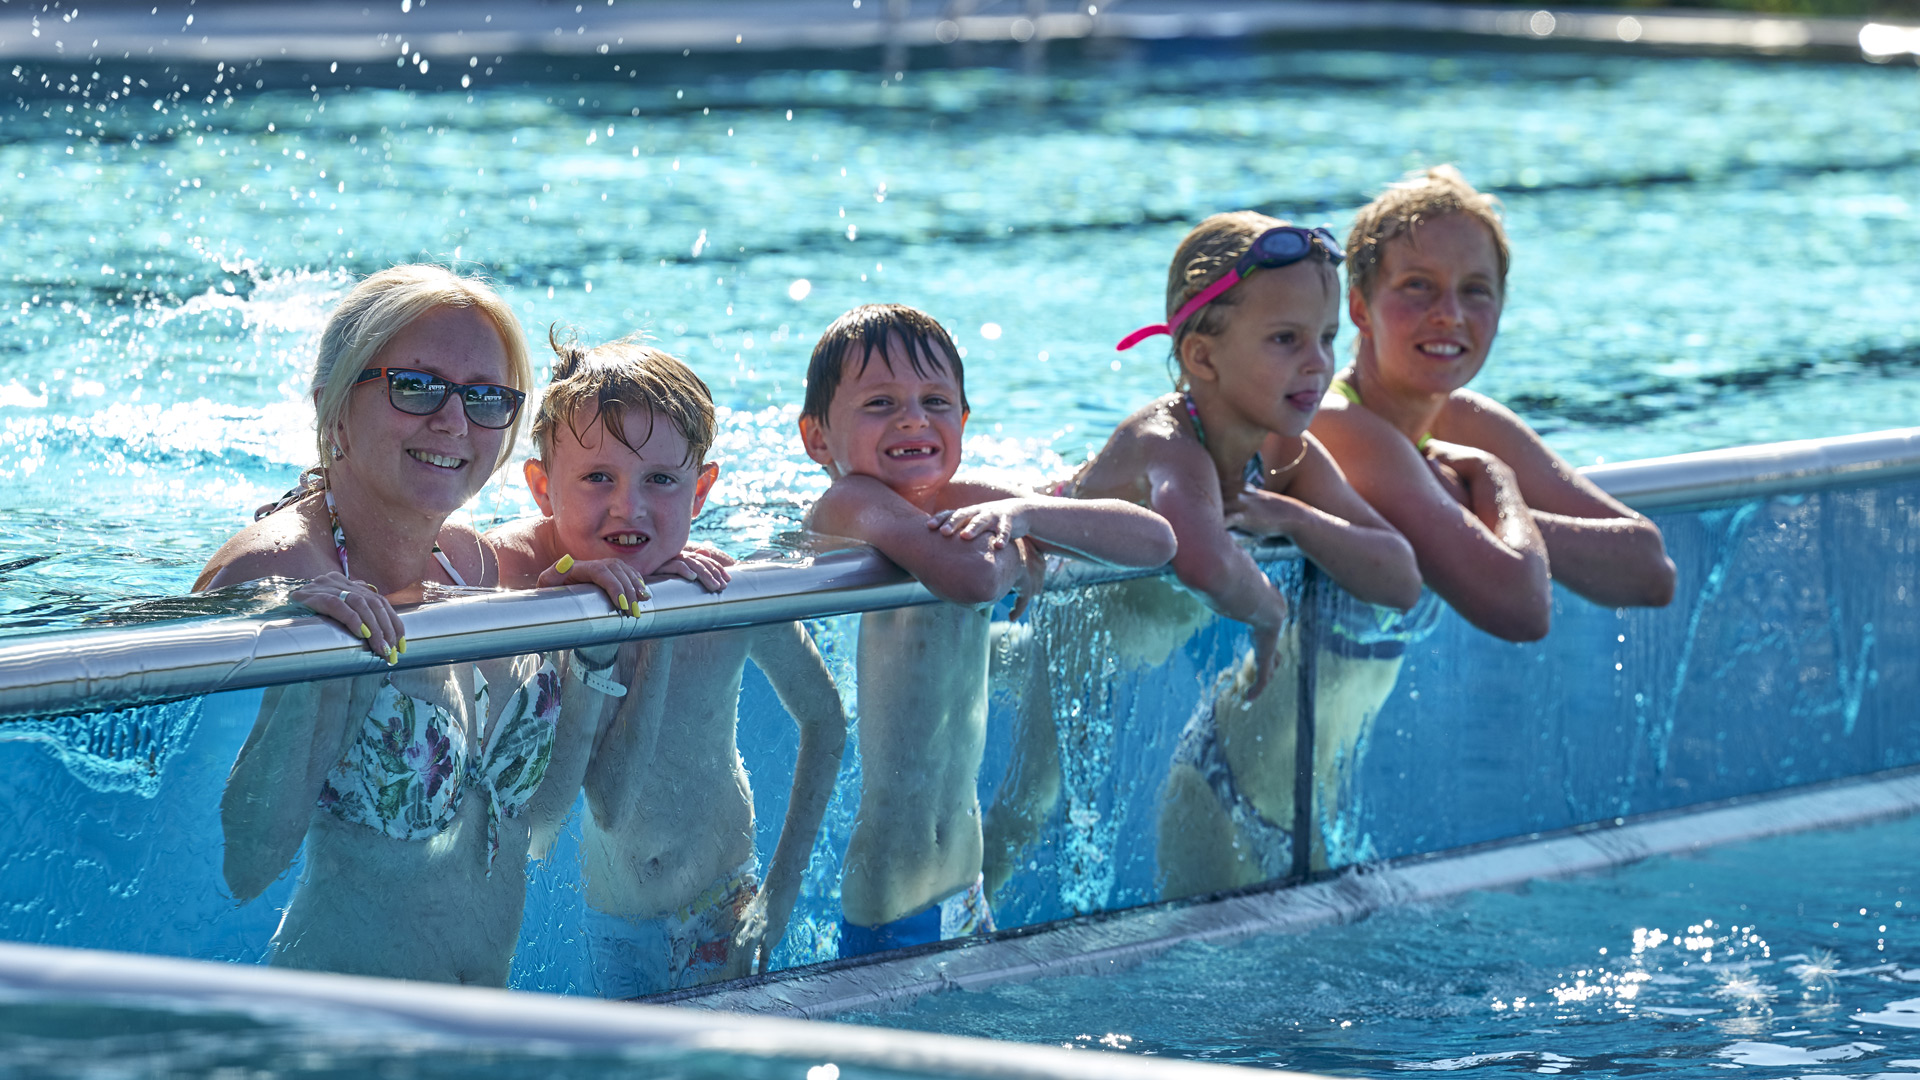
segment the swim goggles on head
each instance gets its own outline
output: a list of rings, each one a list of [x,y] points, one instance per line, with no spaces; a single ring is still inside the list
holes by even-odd
[[[417,416],[431,415],[441,410],[452,395],[459,395],[467,420],[476,426],[496,430],[510,427],[515,422],[526,396],[522,391],[503,385],[487,383],[458,384],[428,372],[412,369],[383,367],[363,370],[355,381],[355,386],[383,377],[387,378],[389,403],[398,411]]]
[[[1318,246],[1332,265],[1339,266],[1347,258],[1335,237],[1326,227],[1304,228],[1293,226],[1278,226],[1258,236],[1229,272],[1183,305],[1167,323],[1143,327],[1124,338],[1115,348],[1120,351],[1127,350],[1149,337],[1161,334],[1173,335],[1184,322],[1256,269],[1280,268],[1302,261]]]

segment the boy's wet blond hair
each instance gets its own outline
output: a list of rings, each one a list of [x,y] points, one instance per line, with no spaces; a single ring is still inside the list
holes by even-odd
[[[702,466],[715,440],[716,415],[709,388],[684,362],[659,349],[628,339],[584,350],[570,337],[564,344],[552,328],[548,338],[555,355],[551,382],[543,393],[531,429],[540,459],[551,462],[553,433],[564,423],[578,441],[595,425],[637,453],[638,447],[627,441],[624,425],[630,410],[644,410],[650,418],[646,438],[651,438],[654,423],[666,418],[687,441],[689,454],[683,465]]]
[[[1415,232],[1421,224],[1453,214],[1463,214],[1486,226],[1494,243],[1502,294],[1510,262],[1510,247],[1496,197],[1477,191],[1453,165],[1441,165],[1407,175],[1359,210],[1347,239],[1346,252],[1349,258],[1349,285],[1364,301],[1372,298],[1387,241]]]
[[[1182,307],[1227,274],[1260,236],[1275,228],[1286,226],[1289,222],[1250,210],[1213,214],[1191,230],[1179,244],[1169,268],[1166,296],[1166,316],[1169,322]],[[1220,335],[1226,328],[1229,309],[1237,305],[1241,288],[1238,282],[1173,329],[1172,354],[1177,365],[1182,343],[1190,334]],[[1339,276],[1317,243],[1308,257],[1326,266],[1333,275],[1336,290]],[[1184,369],[1176,377],[1176,384],[1185,386]]]

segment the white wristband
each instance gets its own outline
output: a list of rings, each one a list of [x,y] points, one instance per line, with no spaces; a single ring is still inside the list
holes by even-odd
[[[611,697],[624,697],[628,692],[627,687],[601,673],[611,669],[612,665],[600,671],[591,670],[584,666],[576,654],[569,656],[570,668],[574,675],[589,688]]]

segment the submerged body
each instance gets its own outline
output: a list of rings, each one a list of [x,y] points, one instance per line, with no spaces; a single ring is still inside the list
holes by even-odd
[[[862,723],[860,747],[864,779],[857,826],[847,846],[841,905],[849,923],[873,927],[925,910],[929,903],[969,889],[980,875],[982,843],[977,781],[986,738],[989,619],[987,611],[950,604],[933,604],[869,613],[860,620],[858,716],[890,718],[888,723]]]
[[[463,668],[433,668],[268,690],[257,729],[242,753],[222,808],[228,837],[226,872],[231,887],[245,899],[276,877],[304,839],[303,873],[270,946],[270,963],[316,970],[504,986],[525,899],[524,864],[534,846],[545,847],[578,788],[578,775],[547,784],[555,739],[579,742],[578,733],[558,729],[557,676],[528,657]],[[263,790],[301,787],[274,766],[333,759],[305,824],[261,814]],[[531,693],[484,694],[462,679],[487,671],[501,687],[521,685]],[[303,755],[286,740],[308,725],[316,732],[311,752]],[[367,919],[368,906],[412,913],[402,920]]]

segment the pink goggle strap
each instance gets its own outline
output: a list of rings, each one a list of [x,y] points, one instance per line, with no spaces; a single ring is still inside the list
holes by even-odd
[[[1183,323],[1206,305],[1239,282],[1241,277],[1236,268],[1191,299],[1177,311],[1169,323],[1145,326],[1129,334],[1117,344],[1116,351],[1126,351],[1149,337],[1161,334],[1172,335]]]

